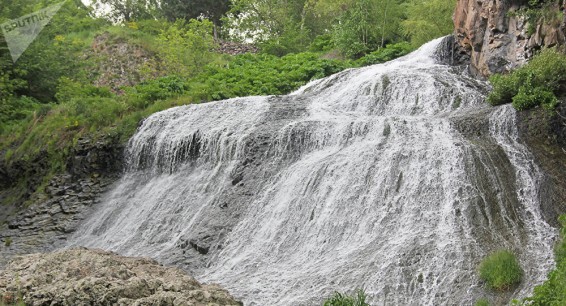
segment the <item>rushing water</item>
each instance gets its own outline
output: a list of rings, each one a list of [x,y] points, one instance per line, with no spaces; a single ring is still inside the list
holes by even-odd
[[[556,232],[541,218],[539,192],[541,174],[526,147],[521,143],[515,124],[515,111],[509,106],[491,108],[483,103],[486,85],[462,74],[460,69],[437,63],[441,38],[405,57],[380,65],[348,70],[309,84],[288,96],[242,98],[166,110],[147,118],[127,147],[128,170],[71,240],[69,244],[105,248],[126,255],[143,255],[186,268],[202,281],[220,283],[248,305],[315,305],[335,290],[344,291],[364,288],[372,304],[420,305],[469,304],[486,294],[477,278],[477,264],[487,254],[502,247],[515,251],[525,271],[524,280],[513,296],[523,296],[544,279],[552,263],[552,243]]]

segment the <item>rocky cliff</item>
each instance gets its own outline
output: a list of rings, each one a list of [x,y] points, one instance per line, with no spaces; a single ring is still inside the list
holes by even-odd
[[[462,53],[467,53],[470,58],[470,69],[475,75],[485,77],[494,73],[505,72],[523,64],[532,56],[534,52],[542,47],[548,47],[565,44],[566,38],[566,18],[564,6],[557,4],[547,4],[542,8],[530,9],[526,1],[516,0],[459,0],[454,15],[455,34]]]
[[[65,240],[67,235],[72,232],[92,206],[99,202],[99,198],[109,185],[117,179],[122,172],[123,154],[123,145],[118,140],[110,137],[97,140],[80,139],[69,155],[66,164],[67,171],[54,176],[42,190],[38,191],[46,169],[46,156],[40,157],[36,160],[19,162],[11,164],[1,163],[0,169],[0,269],[4,266],[12,256],[52,250]],[[24,194],[19,201],[10,199],[11,191],[22,187]],[[27,184],[17,184],[26,175]],[[26,200],[27,204],[23,204],[20,200]]]

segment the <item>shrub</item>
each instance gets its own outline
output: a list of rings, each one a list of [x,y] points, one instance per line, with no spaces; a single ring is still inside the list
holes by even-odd
[[[566,56],[555,49],[545,49],[531,60],[528,64],[518,69],[507,75],[494,75],[490,78],[493,88],[487,99],[490,104],[495,105],[503,104],[512,102],[514,107],[519,110],[525,110],[540,105],[552,110],[558,103],[557,95],[563,94],[566,89]]]
[[[485,298],[482,298],[478,300],[474,303],[474,306],[490,306],[489,300]]]
[[[206,72],[191,81],[189,85],[191,93],[201,101],[219,100],[228,98],[255,95],[269,95],[286,94],[314,79],[321,78],[338,72],[347,67],[349,63],[336,60],[322,59],[315,53],[306,52],[297,54],[289,54],[283,57],[278,57],[266,54],[246,54],[235,56],[227,67],[209,66]]]
[[[12,243],[12,239],[10,237],[6,237],[8,238],[5,238],[5,243],[4,243],[6,247],[9,247]]]
[[[552,109],[559,103],[556,97],[551,91],[541,87],[526,87],[522,86],[519,90],[517,94],[512,98],[512,105],[518,110],[523,110],[528,109],[541,104],[546,108]]]
[[[336,291],[333,296],[326,300],[323,305],[326,306],[370,306],[366,301],[366,295],[363,289],[360,289],[356,291],[355,295],[351,295],[343,294]]]
[[[506,250],[500,250],[486,257],[481,263],[479,267],[480,278],[485,281],[490,288],[500,291],[504,291],[509,289],[514,285],[518,284],[521,280],[522,274],[522,270],[514,254]]]
[[[516,74],[507,75],[495,74],[490,79],[493,88],[488,97],[487,98],[488,103],[494,106],[511,102],[513,97],[517,94],[520,81]]]
[[[410,53],[413,49],[411,45],[407,42],[403,42],[395,44],[390,44],[383,48],[381,48],[366,55],[358,60],[361,66],[365,66],[370,65],[386,62]]]

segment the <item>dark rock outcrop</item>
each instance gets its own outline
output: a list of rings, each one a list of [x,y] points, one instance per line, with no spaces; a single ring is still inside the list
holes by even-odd
[[[566,106],[563,102],[553,113],[541,108],[537,108],[518,113],[518,126],[521,137],[528,146],[544,175],[540,184],[541,208],[543,215],[548,222],[556,226],[559,225],[557,220],[559,215],[566,211]]]
[[[225,290],[216,285],[202,285],[179,269],[160,266],[155,260],[144,258],[131,258],[100,250],[91,250],[83,248],[79,248],[47,254],[34,254],[15,258],[5,271],[0,272],[0,303],[11,304],[20,299],[28,305],[220,305],[244,305],[237,301]]]
[[[540,19],[533,25],[529,26],[527,19],[519,10],[527,8],[526,1],[512,0],[488,0],[484,1],[472,0],[459,0],[454,15],[455,33],[459,46],[459,52],[469,54],[471,71],[476,75],[486,77],[494,73],[506,72],[525,63],[533,54],[537,50],[544,46],[548,47],[565,44],[566,39],[566,17],[564,8],[557,5],[548,9],[555,11],[552,18]],[[529,27],[534,30],[530,34]]]
[[[110,137],[95,141],[81,138],[70,154],[66,164],[66,172],[53,177],[42,191],[36,191],[37,184],[29,184],[25,192],[31,195],[26,199],[29,205],[23,205],[19,202],[2,201],[0,215],[0,267],[4,266],[13,255],[26,254],[52,250],[62,244],[70,233],[74,231],[80,221],[84,219],[92,206],[99,202],[99,198],[110,184],[114,182],[122,173],[123,161],[123,145],[116,139]],[[41,181],[44,175],[41,162],[28,161],[28,163],[18,162],[19,167],[9,166],[3,166],[13,183],[19,180],[17,169],[26,167],[38,173],[36,180]],[[29,171],[20,173],[19,175],[29,175]],[[7,192],[0,189],[0,195]],[[19,187],[15,185],[12,189]]]

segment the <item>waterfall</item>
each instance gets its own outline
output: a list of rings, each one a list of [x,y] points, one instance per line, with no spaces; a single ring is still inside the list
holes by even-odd
[[[477,265],[488,253],[503,248],[515,251],[525,271],[524,280],[514,293],[515,297],[525,296],[544,279],[552,264],[552,248],[556,233],[541,217],[539,193],[541,174],[527,148],[520,141],[515,123],[515,112],[510,106],[490,107],[484,101],[487,85],[462,73],[461,69],[441,64],[436,55],[442,39],[437,39],[406,56],[384,64],[349,70],[313,82],[286,96],[253,97],[172,108],[148,117],[127,145],[127,171],[72,237],[68,244],[102,248],[125,255],[154,257],[164,264],[180,266],[193,274],[199,281],[219,283],[248,305],[316,305],[333,292],[364,288],[372,304],[415,305],[470,304],[486,294],[478,278]]]

